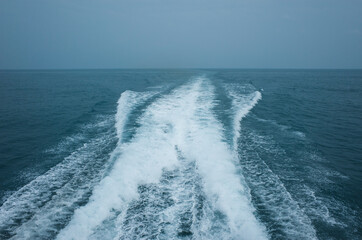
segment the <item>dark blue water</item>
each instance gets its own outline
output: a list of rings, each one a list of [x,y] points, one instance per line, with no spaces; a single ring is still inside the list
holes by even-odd
[[[0,239],[31,239],[155,239],[362,239],[361,219],[362,173],[362,71],[357,70],[107,70],[79,70],[75,71],[0,71]]]

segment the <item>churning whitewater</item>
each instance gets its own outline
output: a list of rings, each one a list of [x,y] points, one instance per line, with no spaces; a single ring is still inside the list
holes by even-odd
[[[151,238],[169,239],[191,235],[200,239],[224,239],[228,238],[243,239],[266,239],[267,235],[264,226],[260,224],[254,215],[254,209],[250,201],[249,190],[241,176],[237,175],[236,156],[229,146],[225,143],[221,124],[216,120],[212,110],[215,101],[214,88],[206,77],[199,77],[159,98],[149,105],[137,120],[139,126],[130,142],[122,143],[121,138],[115,150],[119,154],[110,172],[95,188],[88,204],[76,210],[70,222],[58,235],[58,239],[93,239],[106,234],[118,239]],[[117,132],[120,137],[123,130],[123,116],[128,115],[131,108],[153,95],[149,93],[140,94],[126,91],[120,98],[117,116]]]
[[[215,87],[207,77],[196,77],[182,85],[163,93],[155,91],[143,92],[124,91],[120,97],[114,124],[118,140],[110,157],[102,162],[95,162],[97,151],[110,145],[114,136],[109,132],[104,132],[79,148],[61,163],[23,187],[6,201],[0,209],[0,225],[5,236],[15,239],[30,238],[86,239],[98,239],[102,237],[108,239],[173,239],[190,237],[196,239],[267,239],[267,232],[265,226],[256,217],[249,190],[237,164],[238,157],[232,143],[228,143],[224,135],[222,123],[218,121],[213,110],[216,103],[215,94]],[[239,122],[262,96],[256,91],[243,100],[234,128],[234,139],[238,138]],[[132,117],[136,128],[132,131],[127,127]],[[136,108],[144,108],[139,116],[131,115]],[[111,119],[105,119],[99,126],[104,127],[112,123]],[[125,141],[124,134],[128,134],[129,140]],[[83,200],[86,204],[78,204]]]
[[[317,155],[307,149],[308,145],[303,134],[273,121],[260,118],[254,114],[255,108],[262,100],[262,90],[258,91],[251,83],[227,83],[211,79],[202,74],[173,85],[152,86],[142,91],[123,91],[112,113],[97,116],[93,122],[83,125],[78,133],[69,136],[50,152],[60,155],[66,153],[65,157],[56,165],[21,187],[6,198],[0,208],[0,239],[57,239],[61,240],[110,239],[285,239],[320,239],[316,226],[342,228],[357,221],[350,217],[343,222],[342,217],[353,215],[353,211],[334,198],[319,198],[316,177],[322,189],[331,182],[323,181],[323,176],[334,173],[316,164]],[[276,140],[263,133],[265,126],[304,144],[303,155],[294,162]],[[309,180],[299,166],[300,161],[314,171]],[[333,211],[344,214],[339,221]],[[247,124],[254,120],[252,127]]]

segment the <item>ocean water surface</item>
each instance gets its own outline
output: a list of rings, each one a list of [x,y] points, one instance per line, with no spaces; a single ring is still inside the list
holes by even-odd
[[[210,70],[108,70],[0,71],[0,239],[271,239],[362,239],[361,217],[362,171],[362,70]]]

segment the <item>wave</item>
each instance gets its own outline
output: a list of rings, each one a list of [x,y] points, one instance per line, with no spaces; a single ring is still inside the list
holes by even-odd
[[[115,117],[116,123],[117,136],[120,142],[122,141],[123,137],[123,132],[129,115],[134,108],[141,104],[145,101],[149,99],[158,93],[158,92],[153,91],[149,92],[136,92],[128,90],[121,94],[121,96],[118,101],[117,112]]]
[[[224,87],[226,90],[230,99],[232,100],[232,107],[231,111],[233,116],[233,146],[234,150],[237,150],[237,141],[240,136],[240,127],[241,121],[254,107],[262,98],[262,94],[258,91],[255,91],[255,89],[252,85],[248,84],[244,85],[234,84],[225,84]]]

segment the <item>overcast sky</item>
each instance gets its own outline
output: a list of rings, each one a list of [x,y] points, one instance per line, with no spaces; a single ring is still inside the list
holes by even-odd
[[[331,68],[362,68],[362,0],[30,0],[0,0],[0,69],[97,68]]]

